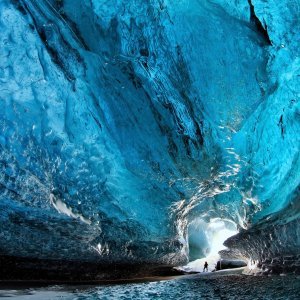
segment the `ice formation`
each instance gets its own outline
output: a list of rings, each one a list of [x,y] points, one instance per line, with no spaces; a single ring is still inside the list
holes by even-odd
[[[209,244],[193,242],[198,225],[224,220],[228,230],[234,225],[241,233],[225,242],[229,248],[222,255],[259,260],[270,268],[277,261],[296,266],[299,261],[300,236],[299,232],[300,116],[299,108],[300,82],[299,34],[300,30],[300,0],[279,0],[202,0],[110,0],[0,0],[0,98],[1,102],[0,153],[1,174],[0,183],[0,252],[2,256],[87,262],[174,265],[186,263],[189,253],[204,254]]]

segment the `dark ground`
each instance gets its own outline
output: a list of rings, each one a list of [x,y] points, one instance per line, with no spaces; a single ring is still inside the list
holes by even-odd
[[[119,284],[93,285],[65,285],[42,287],[27,288],[23,287],[12,287],[4,286],[0,287],[0,299],[17,299],[22,300],[33,299],[75,299],[79,300],[86,299],[145,299],[182,299],[186,300],[191,299],[203,299],[244,300],[242,299],[251,300],[280,299],[285,300],[287,299],[296,300],[300,299],[300,277],[295,275],[283,276],[256,276],[236,275],[212,273],[207,274],[193,275],[176,277],[169,280],[134,282]]]

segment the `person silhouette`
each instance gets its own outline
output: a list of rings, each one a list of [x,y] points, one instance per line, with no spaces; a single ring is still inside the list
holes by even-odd
[[[207,273],[208,271],[208,265],[207,261],[205,261],[204,266],[203,272],[205,272],[205,269]]]

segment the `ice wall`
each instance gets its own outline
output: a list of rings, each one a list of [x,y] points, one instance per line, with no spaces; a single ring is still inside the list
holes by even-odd
[[[189,0],[163,1],[41,0],[0,0],[1,49],[0,54],[1,123],[0,142],[1,151],[0,254],[47,259],[67,259],[106,262],[152,262],[170,265],[186,262],[188,254],[188,224],[198,220],[226,219],[245,229],[263,223],[266,217],[285,209],[290,206],[293,220],[298,219],[299,209],[294,205],[299,199],[299,42],[299,1],[203,1]]]
[[[241,156],[245,158],[247,165],[240,183],[247,191],[244,195],[244,202],[251,203],[256,207],[255,212],[248,215],[245,228],[249,229],[230,239],[225,244],[232,249],[222,254],[226,256],[232,252],[245,258],[259,261],[265,271],[281,272],[285,270],[299,270],[299,165],[299,148],[300,144],[299,135],[300,130],[299,121],[299,41],[297,37],[299,30],[299,20],[300,6],[299,1],[290,1],[286,2],[272,1],[265,2],[259,1],[252,1],[255,13],[261,24],[267,31],[271,45],[268,49],[269,55],[267,70],[269,80],[268,85],[268,90],[264,96],[264,100],[247,120],[242,128],[233,138],[234,147]],[[247,181],[250,182],[251,188],[247,190]]]

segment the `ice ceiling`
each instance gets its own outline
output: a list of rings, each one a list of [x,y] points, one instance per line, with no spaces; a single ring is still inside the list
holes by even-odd
[[[300,237],[299,231],[300,117],[299,104],[300,88],[300,60],[299,56],[300,0],[209,0],[89,0],[0,0],[0,98],[1,102],[0,153],[1,174],[0,179],[0,254],[25,257],[117,262],[154,262],[172,265],[186,262],[189,252],[204,253],[204,245],[189,242],[200,224],[224,220],[229,224],[235,224],[241,233],[226,242],[229,249],[225,254],[260,259],[267,262],[274,257],[293,257],[299,253]]]

